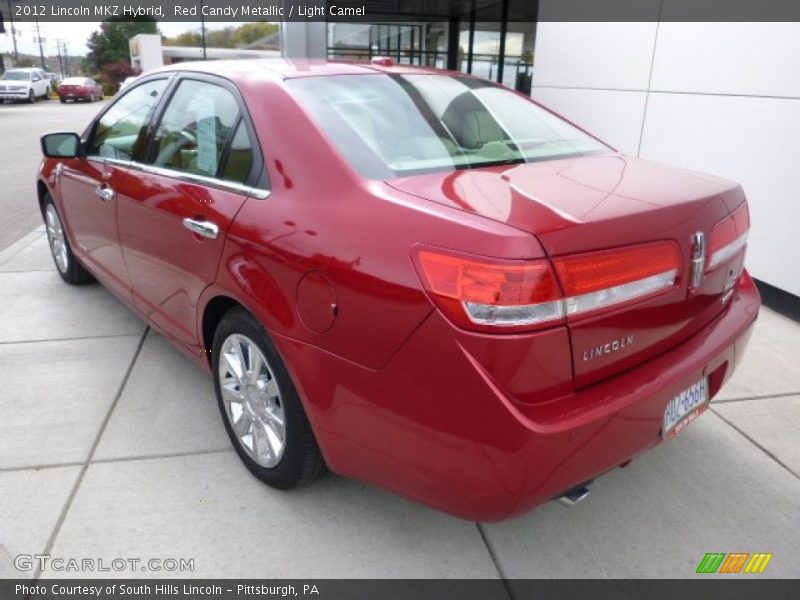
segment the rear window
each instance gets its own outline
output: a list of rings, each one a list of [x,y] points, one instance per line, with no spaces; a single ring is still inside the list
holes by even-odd
[[[366,178],[382,179],[419,173],[531,162],[606,152],[609,148],[551,113],[504,87],[478,79],[453,75],[425,74],[388,75],[374,74],[298,78],[287,82],[288,87],[351,164]]]

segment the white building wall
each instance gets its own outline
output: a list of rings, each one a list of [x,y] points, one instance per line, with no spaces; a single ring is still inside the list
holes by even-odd
[[[538,23],[532,96],[608,142],[622,152],[725,177],[741,183],[750,201],[752,224],[747,264],[755,277],[800,297],[800,136],[800,23]]]

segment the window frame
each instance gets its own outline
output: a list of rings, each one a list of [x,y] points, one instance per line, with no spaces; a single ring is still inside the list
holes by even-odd
[[[87,160],[115,165],[121,167],[215,188],[259,199],[267,199],[271,190],[265,162],[265,157],[247,106],[239,89],[234,82],[224,77],[200,72],[182,71],[166,71],[140,77],[133,83],[117,98],[102,110],[82,134],[82,150],[88,148],[97,126],[104,115],[123,98],[140,86],[161,79],[166,79],[167,83],[161,96],[156,104],[145,129],[143,142],[131,160],[124,160],[85,154]],[[195,80],[222,87],[232,94],[239,109],[239,117],[236,128],[240,122],[245,125],[250,140],[253,158],[250,172],[244,183],[240,183],[215,177],[197,175],[178,170],[155,166],[153,162],[154,138],[166,110],[181,82],[186,80]],[[221,165],[227,164],[231,140],[227,140],[223,153],[219,160]]]
[[[167,80],[163,93],[156,103],[145,128],[144,139],[140,147],[146,148],[149,142],[150,129],[153,117],[169,91],[175,75],[171,73],[159,73],[136,81],[136,85],[132,85],[105,107],[90,124],[81,136],[81,145],[84,152],[90,148],[98,126],[103,117],[108,112],[136,88],[149,83],[160,80]],[[133,155],[131,160],[115,159],[94,154],[85,153],[85,159],[95,162],[123,165],[141,163],[141,152]]]
[[[245,188],[258,192],[264,192],[268,194],[270,190],[263,152],[247,106],[238,87],[230,80],[220,76],[197,72],[179,72],[165,91],[162,99],[153,113],[147,133],[147,141],[144,147],[144,154],[142,161],[146,168],[169,177],[192,181],[213,187],[234,188]],[[183,81],[195,81],[220,87],[231,93],[239,109],[239,116],[232,130],[232,135],[227,139],[219,160],[220,167],[227,165],[232,138],[240,122],[246,127],[250,141],[253,158],[250,172],[243,183],[223,179],[217,176],[198,175],[166,167],[157,166],[153,164],[156,156],[155,135],[169,106]]]

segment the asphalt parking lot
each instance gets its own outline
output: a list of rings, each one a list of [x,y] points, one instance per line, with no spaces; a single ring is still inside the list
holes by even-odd
[[[670,442],[598,480],[589,499],[572,509],[554,502],[509,522],[481,525],[456,519],[358,482],[331,475],[303,489],[283,493],[263,486],[248,473],[230,446],[217,410],[210,380],[99,285],[69,288],[56,275],[34,200],[33,179],[38,159],[38,134],[49,129],[81,130],[99,105],[63,105],[53,102],[31,106],[0,106],[0,139],[14,142],[0,144],[0,175],[4,181],[0,209],[14,218],[10,226],[3,218],[0,242],[0,526],[0,577],[84,577],[92,573],[16,570],[14,556],[43,553],[62,558],[127,559],[194,559],[194,572],[111,571],[101,576],[286,577],[542,578],[604,577],[687,578],[707,552],[762,552],[774,554],[764,577],[800,577],[800,368],[800,323],[766,307],[762,312],[741,369],[705,415]]]
[[[103,102],[90,103],[86,102],[61,104],[58,100],[39,101],[32,105],[21,103],[0,103],[0,215],[0,250],[19,239],[41,223],[41,216],[35,201],[35,174],[41,159],[39,138],[44,133],[61,130],[82,131],[104,104]]]

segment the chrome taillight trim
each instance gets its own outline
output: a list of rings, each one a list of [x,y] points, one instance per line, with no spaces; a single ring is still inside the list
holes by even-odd
[[[503,327],[533,325],[562,319],[636,300],[671,288],[675,285],[678,274],[677,268],[658,274],[602,290],[558,300],[536,304],[524,305],[500,306],[469,302],[463,303],[467,315],[475,324]]]
[[[746,232],[730,243],[713,252],[708,263],[708,270],[714,269],[734,256],[746,246],[748,234],[750,232]]]

